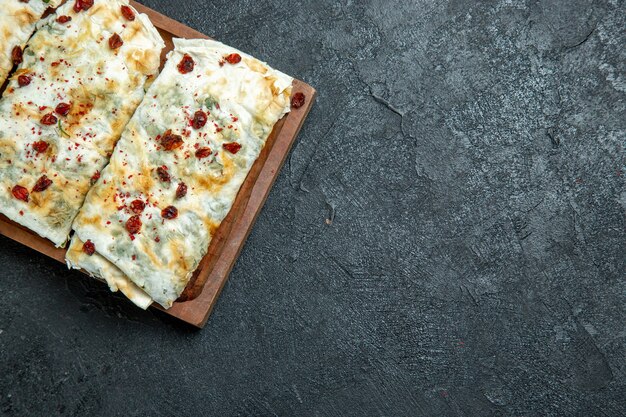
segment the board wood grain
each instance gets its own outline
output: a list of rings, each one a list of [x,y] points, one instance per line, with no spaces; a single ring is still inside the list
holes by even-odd
[[[307,98],[305,106],[293,110],[276,124],[260,156],[253,166],[241,188],[230,212],[216,232],[207,254],[201,262],[183,296],[168,311],[157,305],[150,308],[157,308],[172,316],[199,328],[204,327],[253,226],[312,106],[316,96],[316,90],[302,81],[294,80],[293,93],[303,92]],[[0,215],[0,233],[60,262],[65,263],[65,250],[56,248],[51,242]],[[201,33],[134,1],[130,3],[139,11],[148,15],[167,45],[161,57],[163,65],[167,53],[173,49],[172,38],[176,37],[189,38],[210,38]]]

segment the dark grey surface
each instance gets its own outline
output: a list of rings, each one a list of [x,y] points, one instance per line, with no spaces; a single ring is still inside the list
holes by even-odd
[[[101,286],[5,238],[0,238],[0,413],[5,415],[322,416],[626,416],[626,193],[625,180],[626,6],[624,1],[353,1],[331,2],[151,0],[144,3],[212,36],[257,56],[318,88],[319,99],[268,201],[207,327],[198,333],[158,313],[139,311]]]

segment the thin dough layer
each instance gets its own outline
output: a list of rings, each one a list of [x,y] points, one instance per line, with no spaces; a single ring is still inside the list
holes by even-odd
[[[63,0],[31,0],[27,2],[23,2],[19,0],[0,0],[0,86],[4,83],[14,65],[12,57],[12,52],[15,47],[24,48],[28,40],[35,30],[36,24],[42,17],[48,8],[56,8]]]
[[[97,253],[92,257],[103,256],[156,302],[167,309],[179,297],[207,250],[214,233],[231,208],[239,190],[277,121],[289,111],[293,79],[241,52],[215,41],[174,39],[175,46],[162,73],[154,83],[124,132],[107,167],[99,180],[89,193],[85,203],[74,223],[77,239],[94,242]],[[83,254],[71,260],[74,267],[85,267],[88,255]]]
[[[93,256],[87,256],[82,250],[84,242],[74,236],[66,254],[66,259],[70,268],[74,268],[74,265],[80,264],[80,267],[87,272],[93,277],[106,281],[111,291],[114,292],[120,291],[137,306],[145,310],[153,303],[152,299],[142,290],[131,281],[115,266],[103,257],[96,254]]]
[[[65,245],[74,219],[91,185],[108,162],[109,157],[124,128],[144,96],[146,83],[157,75],[164,42],[146,15],[137,14],[132,22],[122,16],[121,7],[129,5],[127,0],[96,0],[89,10],[73,11],[75,2],[70,1],[57,9],[57,13],[41,21],[38,30],[29,42],[24,54],[24,60],[12,78],[0,103],[0,212],[52,241],[57,246]],[[114,48],[108,40],[118,35],[123,45]],[[36,4],[40,0],[31,0],[29,4]]]

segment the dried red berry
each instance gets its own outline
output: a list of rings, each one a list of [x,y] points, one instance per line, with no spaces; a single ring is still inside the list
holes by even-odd
[[[129,218],[126,223],[126,230],[131,234],[136,234],[140,231],[142,226],[142,222],[139,215],[136,215]]]
[[[71,104],[67,103],[59,103],[56,107],[54,112],[61,116],[67,116],[69,113],[71,109]]]
[[[64,15],[60,15],[56,20],[58,23],[63,24],[70,22],[72,19],[72,17],[70,16]]]
[[[74,3],[73,9],[76,13],[80,12],[82,10],[87,10],[93,6],[94,2],[94,0],[76,0],[75,5]]]
[[[136,214],[141,214],[144,210],[146,206],[146,204],[141,200],[137,199],[137,200],[132,201],[130,205],[130,210]]]
[[[195,129],[200,129],[205,126],[208,120],[208,116],[207,115],[204,111],[200,110],[196,111],[192,120],[192,127]]]
[[[188,191],[188,188],[186,184],[182,182],[178,185],[176,192],[176,198],[179,199],[180,199],[186,196]]]
[[[48,149],[49,145],[47,142],[43,141],[37,141],[32,144],[33,149],[39,154],[39,153],[43,153]]]
[[[109,44],[110,48],[114,50],[120,48],[124,43],[122,39],[119,35],[119,34],[116,33],[111,36],[109,40]]]
[[[101,175],[99,171],[96,171],[91,178],[91,183],[92,185],[96,183],[100,177]]]
[[[174,219],[178,217],[178,209],[173,206],[169,206],[162,210],[161,214],[164,219],[168,219],[169,220]]]
[[[12,51],[11,55],[13,64],[17,65],[20,64],[23,60],[23,51],[21,47],[19,46],[15,46]]]
[[[41,120],[41,123],[45,125],[53,125],[57,123],[58,119],[51,113],[44,115]]]
[[[163,182],[170,182],[171,180],[171,176],[165,166],[163,166],[157,168],[157,173],[159,177],[159,179]]]
[[[295,109],[297,109],[301,107],[305,104],[306,100],[306,96],[302,93],[298,92],[293,95],[291,102],[291,107]]]
[[[186,54],[185,54],[182,59],[178,65],[178,69],[180,73],[185,74],[192,72],[194,69],[195,63],[193,59],[190,55]]]
[[[49,179],[46,175],[41,176],[34,186],[32,190],[32,192],[43,192],[53,184],[53,181]]]
[[[92,240],[87,240],[83,245],[82,250],[84,253],[90,256],[91,256],[95,253],[96,249],[94,243],[90,241]]]
[[[32,80],[33,79],[29,76],[25,75],[19,75],[18,78],[18,83],[20,87],[24,87],[30,84]]]
[[[238,63],[241,62],[241,56],[237,53],[232,53],[223,58],[226,59],[224,60],[230,64],[234,64],[233,65]]]
[[[212,153],[211,149],[209,148],[201,148],[196,151],[195,156],[199,159],[205,158],[210,156]]]
[[[231,142],[233,143],[227,143],[223,144],[223,148],[229,152],[233,154],[237,154],[241,148],[242,147],[239,143],[235,142]]]
[[[171,130],[167,130],[163,135],[161,139],[161,144],[165,150],[170,151],[174,150],[181,147],[184,142],[181,135],[173,134]]]
[[[17,199],[26,202],[30,201],[29,200],[29,194],[28,190],[24,187],[19,185],[17,185],[13,187],[12,192],[13,196]]]
[[[125,19],[129,21],[134,21],[135,19],[135,15],[134,11],[128,6],[125,5],[121,6],[121,12]]]

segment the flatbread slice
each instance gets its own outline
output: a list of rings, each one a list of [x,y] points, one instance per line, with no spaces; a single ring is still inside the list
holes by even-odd
[[[11,70],[15,64],[19,64],[26,43],[35,30],[36,24],[42,17],[48,8],[56,8],[63,0],[30,0],[26,1],[18,0],[0,0],[0,86],[5,82]]]
[[[12,220],[51,240],[56,246],[63,246],[67,241],[71,226],[88,190],[106,164],[124,128],[144,96],[147,83],[155,78],[160,64],[160,56],[164,43],[156,29],[145,15],[138,14],[125,0],[68,1],[52,15],[42,21],[25,49],[23,62],[17,69],[0,101],[0,212]]]
[[[83,248],[86,244],[74,236],[66,254],[66,258],[70,267],[73,264],[80,263],[82,268],[93,277],[103,280],[107,283],[112,292],[120,291],[137,306],[145,310],[152,304],[153,300],[141,289],[126,277],[118,268],[103,257],[98,255],[90,256],[86,255]]]
[[[277,121],[289,111],[293,79],[252,57],[216,41],[174,39],[175,49],[169,54],[167,64],[124,131],[109,165],[88,195],[85,204],[74,222],[75,238],[93,244],[95,252],[91,257],[102,256],[160,305],[168,309],[181,294],[208,248],[215,231],[230,210],[239,190]],[[67,260],[75,267],[86,267],[87,252]]]

